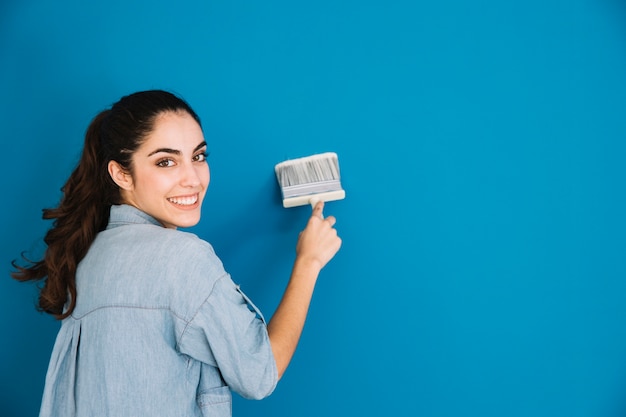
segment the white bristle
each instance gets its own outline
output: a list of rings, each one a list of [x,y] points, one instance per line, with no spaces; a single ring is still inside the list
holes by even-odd
[[[313,199],[329,201],[345,198],[345,193],[341,186],[337,153],[328,152],[320,154],[285,161],[275,165],[275,171],[283,196],[283,206],[290,207],[308,204]]]
[[[281,186],[284,187],[323,181],[334,180],[338,180],[339,176],[338,159],[336,154],[332,153],[325,153],[297,159],[288,160],[276,165],[276,172]]]

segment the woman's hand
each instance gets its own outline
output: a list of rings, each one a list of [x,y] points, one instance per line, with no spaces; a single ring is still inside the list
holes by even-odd
[[[341,247],[342,240],[338,236],[334,226],[336,222],[335,216],[323,217],[324,202],[319,200],[313,209],[312,214],[305,228],[300,234],[296,247],[296,253],[299,260],[306,262],[310,262],[321,270],[335,255]]]

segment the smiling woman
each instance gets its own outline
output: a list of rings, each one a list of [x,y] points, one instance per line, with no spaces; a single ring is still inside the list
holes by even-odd
[[[197,225],[210,177],[205,142],[199,118],[185,101],[170,93],[158,90],[131,94],[96,116],[87,130],[82,158],[63,188],[63,197],[58,207],[44,210],[44,218],[55,222],[46,235],[47,250],[42,260],[22,266],[13,261],[15,279],[22,281],[43,280],[38,308],[62,320],[48,369],[40,416],[180,415],[191,416],[231,416],[232,389],[245,398],[261,399],[271,393],[291,360],[306,319],[313,290],[321,269],[332,259],[341,246],[333,216],[323,217],[323,203],[318,203],[298,240],[292,274],[279,306],[269,323],[229,276],[210,244],[192,234],[175,229]]]
[[[206,159],[206,145],[201,128],[196,120],[188,112],[165,112],[156,118],[154,128],[134,154],[132,160],[132,173],[112,159],[108,164],[109,174],[119,187],[123,201],[150,214],[164,226],[170,228],[195,226],[200,219],[200,210],[210,179],[209,169]]]

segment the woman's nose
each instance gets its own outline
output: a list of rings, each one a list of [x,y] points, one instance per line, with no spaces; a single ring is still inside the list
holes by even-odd
[[[189,187],[193,187],[197,186],[201,184],[201,178],[197,167],[190,163],[191,164],[186,164],[183,168],[183,172],[181,180],[181,185]]]

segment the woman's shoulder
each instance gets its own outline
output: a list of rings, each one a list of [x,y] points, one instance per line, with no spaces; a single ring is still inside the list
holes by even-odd
[[[222,274],[223,266],[212,245],[205,240],[190,232],[164,228],[159,226],[144,224],[135,224],[102,231],[90,249],[91,254],[98,254],[100,259],[115,259],[117,264],[143,264],[143,267],[153,268],[161,270],[178,271],[187,275],[194,275],[202,271],[207,271],[218,274]]]
[[[107,280],[126,279],[133,276],[131,285],[153,294],[150,298],[145,293],[143,298],[149,299],[168,300],[171,309],[188,313],[181,314],[187,318],[189,311],[204,301],[212,291],[216,282],[228,275],[210,243],[190,232],[164,228],[159,226],[142,224],[119,227],[101,233],[83,263],[83,267],[105,276]]]
[[[179,246],[187,251],[191,256],[194,252],[198,255],[213,257],[215,253],[213,246],[207,241],[201,238],[194,233],[185,231],[170,229],[164,229],[161,231],[169,242],[171,246]]]

